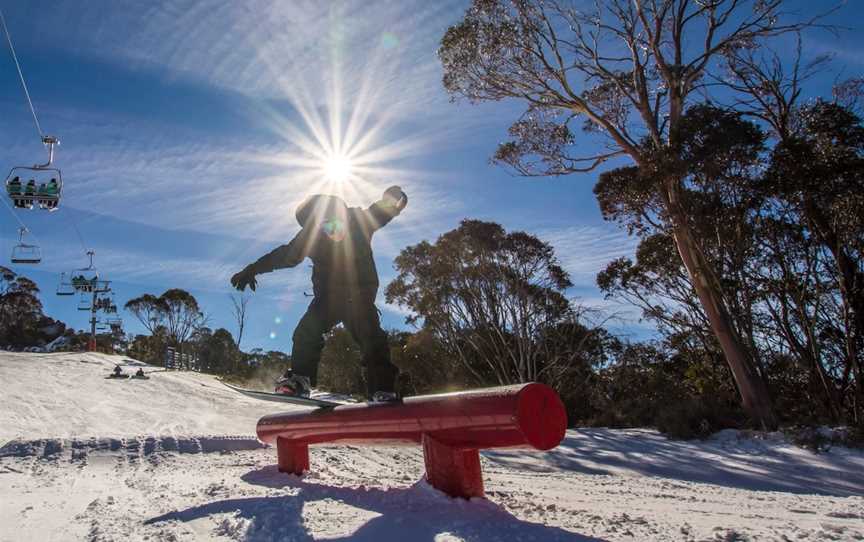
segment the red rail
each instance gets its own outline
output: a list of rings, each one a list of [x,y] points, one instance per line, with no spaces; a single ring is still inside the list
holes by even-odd
[[[276,443],[280,471],[300,474],[309,469],[308,446],[326,443],[383,444],[418,444],[423,446],[427,480],[435,487],[451,495],[468,498],[483,496],[483,484],[478,451],[482,449],[519,447],[548,450],[558,445],[565,435],[566,413],[558,395],[550,387],[537,383],[522,385],[407,398],[401,403],[343,405],[332,409],[274,414],[260,418],[257,427],[258,438],[265,442]]]

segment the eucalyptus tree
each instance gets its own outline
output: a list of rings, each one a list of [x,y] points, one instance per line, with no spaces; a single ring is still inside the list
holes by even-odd
[[[767,428],[776,424],[766,387],[732,320],[728,295],[717,268],[706,257],[694,221],[686,206],[687,166],[682,159],[681,123],[688,105],[705,100],[717,82],[710,74],[719,72],[728,56],[759,47],[780,36],[817,24],[818,19],[785,22],[782,0],[612,0],[594,3],[594,8],[584,11],[555,0],[475,0],[460,22],[446,30],[438,53],[444,68],[443,85],[453,95],[476,101],[519,100],[527,105],[526,113],[509,128],[511,139],[500,146],[493,159],[525,175],[562,175],[592,171],[610,160],[626,160],[640,170],[642,177],[653,179],[652,192],[687,274],[735,379],[745,408],[753,419]],[[587,146],[574,135],[575,127],[600,144]],[[726,85],[723,92],[736,91]]]

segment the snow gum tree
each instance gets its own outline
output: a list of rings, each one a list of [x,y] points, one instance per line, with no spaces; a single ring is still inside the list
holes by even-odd
[[[205,319],[194,296],[185,290],[175,288],[167,290],[161,295],[157,297],[151,294],[146,294],[130,300],[125,304],[125,309],[131,312],[153,336],[158,329],[164,329],[166,335],[170,342],[182,351],[183,344],[188,341],[196,330],[203,325]]]
[[[551,246],[524,232],[506,232],[499,224],[465,219],[458,228],[444,234],[433,244],[424,241],[401,251],[395,262],[399,275],[386,287],[386,300],[410,308],[409,323],[422,321],[424,329],[437,337],[451,356],[457,359],[479,384],[495,383],[503,385],[531,381],[542,381],[558,386],[562,374],[581,358],[582,349],[578,347],[592,335],[579,321],[578,311],[565,296],[564,292],[571,284],[567,273],[560,267]]]
[[[515,99],[525,103],[528,111],[510,127],[511,140],[501,144],[493,159],[525,175],[560,175],[592,171],[610,159],[628,159],[644,178],[652,179],[649,196],[658,202],[658,217],[665,221],[683,265],[733,375],[745,409],[754,421],[766,428],[777,425],[764,381],[733,325],[727,293],[718,272],[706,256],[694,222],[705,218],[689,215],[686,200],[688,164],[682,158],[681,125],[687,106],[710,95],[712,76],[728,56],[815,24],[816,20],[784,22],[783,0],[607,0],[585,12],[553,0],[475,0],[462,21],[445,31],[438,54],[444,69],[443,85],[453,95],[476,101]],[[588,138],[596,139],[595,152],[584,152],[572,129],[577,121]],[[735,92],[727,86],[722,92]]]

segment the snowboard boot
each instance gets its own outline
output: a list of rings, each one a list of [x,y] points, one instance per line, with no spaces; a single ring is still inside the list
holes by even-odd
[[[311,390],[311,386],[309,378],[305,376],[297,375],[291,374],[293,375],[285,375],[276,382],[275,392],[280,394],[291,395],[301,397],[309,397]]]

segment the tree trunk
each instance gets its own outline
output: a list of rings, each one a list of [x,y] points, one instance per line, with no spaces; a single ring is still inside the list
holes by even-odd
[[[804,201],[804,211],[817,237],[824,247],[828,249],[834,258],[840,292],[846,314],[850,321],[852,330],[847,329],[847,357],[856,381],[855,394],[855,404],[853,414],[858,425],[863,425],[861,417],[864,398],[864,372],[862,368],[860,348],[861,342],[864,338],[864,276],[859,271],[856,263],[843,246],[839,235],[816,202],[807,197]]]
[[[735,380],[745,412],[766,431],[776,428],[777,422],[773,413],[767,388],[743,346],[732,324],[732,320],[726,308],[720,285],[716,282],[700,248],[695,241],[691,230],[678,198],[679,185],[677,180],[672,180],[667,187],[666,194],[667,206],[673,226],[673,236],[680,256],[707,317],[713,333],[718,341]]]

